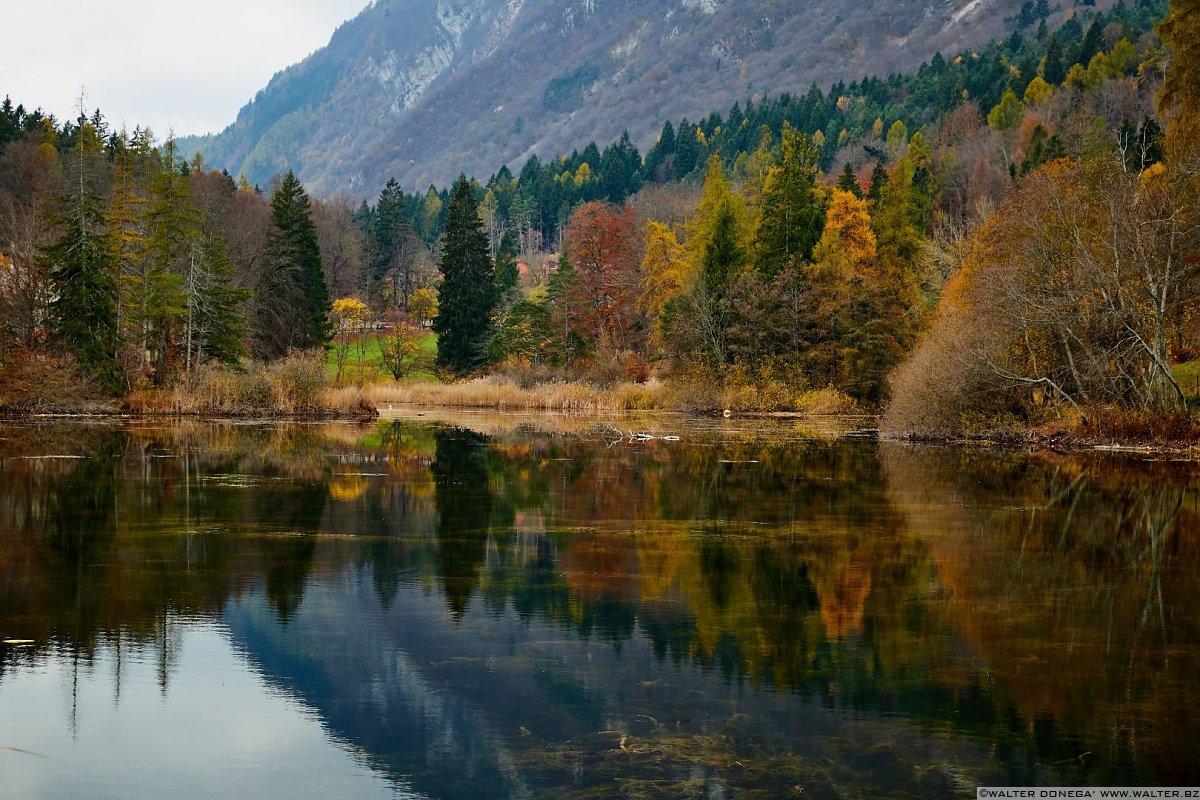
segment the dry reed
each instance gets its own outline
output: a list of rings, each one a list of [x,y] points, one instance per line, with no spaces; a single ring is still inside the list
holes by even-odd
[[[663,408],[661,384],[654,381],[644,384],[620,383],[610,387],[601,387],[579,382],[553,381],[525,388],[505,376],[489,376],[459,383],[441,384],[426,382],[377,384],[363,389],[364,398],[378,406],[396,404],[500,409],[505,410],[535,410],[581,412],[654,410]]]

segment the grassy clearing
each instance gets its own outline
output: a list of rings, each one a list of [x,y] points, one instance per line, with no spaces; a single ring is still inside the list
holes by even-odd
[[[1172,373],[1186,396],[1193,398],[1200,398],[1200,358],[1172,366]]]
[[[366,337],[363,341],[361,351],[358,343],[352,344],[343,372],[343,383],[371,383],[381,380],[391,380],[391,375],[383,365],[380,351],[384,335]],[[435,363],[438,336],[433,333],[426,333],[419,338],[420,348],[419,363],[423,365]],[[335,380],[337,373],[336,353],[332,347],[326,351],[326,370],[330,380]],[[408,380],[437,380],[429,369],[418,367],[408,376]]]

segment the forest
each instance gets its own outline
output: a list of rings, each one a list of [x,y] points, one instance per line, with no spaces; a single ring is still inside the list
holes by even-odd
[[[573,383],[644,386],[639,404],[746,410],[883,411],[883,426],[896,433],[940,435],[1034,424],[1191,437],[1196,388],[1197,224],[1200,3],[1138,0],[1102,12],[1082,3],[1049,31],[1050,7],[1041,0],[1014,17],[1012,35],[977,51],[935,57],[917,71],[744,101],[703,120],[666,121],[655,145],[643,155],[627,136],[547,161],[532,156],[515,175],[506,165],[483,182],[463,175],[453,186],[408,193],[393,179],[371,203],[347,196],[310,198],[291,172],[262,187],[209,166],[147,130],[112,131],[99,110],[65,122],[4,100],[0,120],[0,404],[17,410],[69,407],[83,398],[117,398],[134,411],[164,396],[204,395],[220,407],[304,406],[331,384],[483,380],[526,388]]]

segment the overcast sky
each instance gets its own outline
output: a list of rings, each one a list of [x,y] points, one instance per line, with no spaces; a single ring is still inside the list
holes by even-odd
[[[62,119],[74,115],[82,86],[89,111],[98,107],[115,128],[149,125],[161,140],[172,128],[177,136],[221,130],[235,119],[237,111],[278,71],[326,44],[336,27],[366,6],[369,0],[206,0],[202,2],[105,0],[0,0],[0,27],[4,41],[0,48],[0,93],[29,108],[40,107]]]

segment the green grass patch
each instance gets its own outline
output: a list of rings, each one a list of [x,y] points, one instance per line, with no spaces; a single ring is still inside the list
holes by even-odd
[[[352,343],[343,370],[343,382],[359,380],[368,382],[376,380],[391,379],[391,375],[382,364],[381,349],[384,335],[364,337],[364,341]],[[421,359],[424,363],[433,364],[436,357],[437,335],[431,332],[421,335],[419,340],[421,349]],[[332,345],[326,352],[326,370],[331,379],[335,379],[337,372],[337,356]],[[431,371],[421,369],[416,369],[408,375],[408,380],[437,380]]]
[[[1185,394],[1191,397],[1200,397],[1200,359],[1194,360],[1174,365],[1172,371],[1176,381]]]

